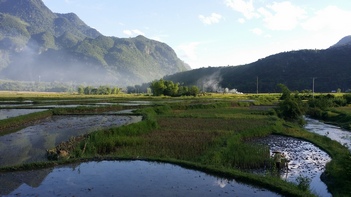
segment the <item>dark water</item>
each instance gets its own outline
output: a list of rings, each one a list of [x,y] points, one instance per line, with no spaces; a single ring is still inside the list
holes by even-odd
[[[256,196],[281,196],[265,189],[236,182],[235,180],[224,179],[212,176],[198,171],[186,169],[175,165],[141,161],[103,161],[101,162],[90,162],[73,165],[63,166],[50,169],[40,170],[28,172],[24,174],[20,172],[0,174],[0,181],[2,185],[0,190],[0,194],[6,196],[134,196],[204,196],[241,196],[245,197]]]

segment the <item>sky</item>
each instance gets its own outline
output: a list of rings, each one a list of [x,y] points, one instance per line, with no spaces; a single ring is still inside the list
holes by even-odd
[[[345,36],[351,35],[351,0],[345,0],[258,0],[144,0],[43,0],[44,4],[55,13],[75,13],[88,25],[106,36],[112,36],[122,38],[134,37],[140,35],[165,43],[174,49],[178,57],[187,63],[194,69],[203,67],[232,66],[247,64],[276,53],[304,49],[325,49],[336,43]]]

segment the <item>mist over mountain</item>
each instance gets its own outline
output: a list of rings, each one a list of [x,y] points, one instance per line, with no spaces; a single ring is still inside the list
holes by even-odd
[[[7,80],[29,81],[64,82],[91,84],[111,84],[121,86],[139,84],[161,78],[165,75],[170,75],[182,71],[190,70],[189,66],[179,59],[173,49],[164,43],[152,40],[140,35],[134,38],[127,38],[107,37],[87,25],[74,13],[61,14],[53,12],[45,6],[42,0],[0,0],[0,79]]]
[[[351,89],[351,37],[347,36],[331,47],[324,50],[302,50],[278,53],[249,64],[237,66],[215,67],[202,68],[179,73],[165,77],[166,80],[170,80],[174,82],[179,82],[185,85],[196,85],[206,91],[216,91],[222,88],[236,89],[241,92],[248,93],[265,92],[263,93],[275,92],[279,92],[280,90],[277,84],[281,83],[286,85],[290,90],[299,91],[307,90],[312,91],[314,81],[314,91],[319,92],[330,92],[339,89],[344,92]],[[197,76],[195,79],[193,76]]]

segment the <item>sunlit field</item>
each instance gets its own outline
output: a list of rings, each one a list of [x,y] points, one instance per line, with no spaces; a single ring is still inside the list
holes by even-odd
[[[73,162],[100,159],[137,159],[168,162],[223,175],[268,188],[279,193],[289,196],[315,196],[309,191],[300,190],[295,184],[283,181],[273,174],[260,175],[248,174],[248,170],[271,166],[272,162],[269,151],[269,147],[250,143],[250,140],[267,136],[271,134],[277,134],[291,136],[313,142],[331,155],[334,160],[327,168],[328,174],[333,177],[338,176],[345,180],[345,169],[339,169],[347,162],[348,151],[339,144],[333,143],[324,137],[304,131],[300,126],[284,121],[277,117],[275,110],[281,94],[210,94],[200,95],[196,97],[156,97],[138,94],[122,94],[107,96],[100,95],[88,96],[75,94],[59,93],[0,92],[0,99],[4,102],[13,101],[20,102],[29,100],[37,104],[53,103],[58,104],[84,104],[92,101],[117,103],[113,106],[99,107],[98,112],[96,107],[80,107],[69,109],[54,109],[47,112],[41,112],[31,115],[0,121],[0,128],[10,128],[14,125],[23,123],[30,124],[41,118],[45,118],[54,114],[85,114],[115,110],[136,108],[136,114],[143,116],[143,121],[126,126],[96,131],[61,144],[60,148],[65,148],[70,155],[68,159],[56,161],[50,161],[39,164],[28,164],[12,168],[0,169],[4,171],[18,169],[27,169]],[[147,106],[127,106],[117,105],[123,101],[151,101]],[[333,192],[344,194],[345,184],[338,184]]]

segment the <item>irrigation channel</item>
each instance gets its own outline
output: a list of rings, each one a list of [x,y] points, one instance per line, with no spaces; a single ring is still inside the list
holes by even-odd
[[[0,196],[26,196],[30,195],[39,196],[105,196],[113,194],[124,196],[187,196],[192,195],[205,196],[280,196],[280,195],[264,189],[203,173],[199,171],[187,169],[176,165],[134,160],[136,161],[104,161],[98,162],[94,161],[67,165],[32,171],[0,173]],[[21,163],[45,160],[45,150],[61,142],[69,139],[73,131],[77,135],[85,134],[99,128],[127,124],[141,119],[131,116],[117,116],[113,113],[102,115],[76,116],[54,116],[41,122],[36,125],[25,128],[17,132],[0,137],[0,166],[16,165]],[[325,184],[319,179],[325,168],[325,164],[331,160],[327,154],[311,143],[294,138],[272,135],[255,141],[254,143],[269,144],[271,152],[278,149],[284,153],[289,161],[289,169],[281,172],[281,178],[290,182],[295,182],[298,176],[308,177],[311,181],[310,188],[317,195],[323,197],[331,196]],[[328,125],[312,119],[306,118],[307,122],[306,129],[329,137],[351,148],[351,140],[350,133],[332,125]]]

